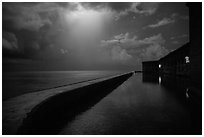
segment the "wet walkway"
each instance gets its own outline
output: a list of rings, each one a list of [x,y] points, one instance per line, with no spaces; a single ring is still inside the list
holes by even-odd
[[[75,117],[75,119],[67,124],[61,131],[59,134],[116,134],[114,135],[123,134],[201,134],[201,107],[191,96],[189,88],[189,83],[188,79],[184,78],[174,78],[165,76],[161,77],[141,74],[142,73],[137,73],[104,98],[90,109],[83,113]]]

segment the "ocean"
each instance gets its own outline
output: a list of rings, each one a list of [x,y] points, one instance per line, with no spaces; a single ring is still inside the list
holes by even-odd
[[[2,75],[2,96],[3,100],[23,94],[32,92],[36,92],[41,90],[55,87],[65,85],[77,83],[77,82],[81,82],[98,78],[106,77],[111,76],[118,74],[123,73],[122,71],[31,71],[27,72],[3,72]]]
[[[52,125],[58,134],[75,135],[126,135],[130,134],[135,135],[141,134],[144,135],[160,134],[164,135],[195,134],[201,134],[202,124],[202,105],[198,103],[200,102],[196,97],[191,87],[190,79],[183,77],[174,77],[170,75],[153,75],[142,73],[136,73],[127,80],[101,99],[101,100],[82,112],[75,114],[73,119],[70,119],[70,112],[74,111],[70,107],[71,105],[66,109],[55,114],[51,113],[49,118],[43,121],[39,120],[39,124],[44,124],[44,126],[48,126],[45,121],[46,121],[52,121],[48,125]],[[3,97],[8,98],[20,95],[25,93],[37,91],[47,88],[93,79],[102,77],[106,77],[125,72],[107,71],[66,71],[64,72],[34,72],[8,73],[6,78],[4,72],[3,74],[4,83],[7,78],[7,84],[3,83],[3,87],[3,88],[8,90],[3,90]],[[17,118],[19,113],[17,109],[13,109],[21,103],[25,104],[18,100],[15,102],[11,102],[11,106],[3,106],[3,111],[12,114],[7,120],[10,121]],[[59,117],[63,119],[62,124],[55,124]],[[84,107],[90,103],[86,104],[80,105],[77,108]],[[32,101],[25,105],[28,106],[33,103]],[[22,107],[23,112],[28,107]],[[61,112],[66,113],[63,118]],[[75,101],[80,104],[79,100]],[[46,113],[49,114],[50,110]]]

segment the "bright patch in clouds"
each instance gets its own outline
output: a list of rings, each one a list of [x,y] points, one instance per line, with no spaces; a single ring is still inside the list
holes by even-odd
[[[163,19],[159,21],[155,24],[152,24],[147,27],[153,28],[156,28],[162,26],[172,23],[176,22],[175,21],[174,19],[168,18],[163,18]]]
[[[134,56],[134,60],[136,58],[137,60],[140,59],[140,61],[153,60],[158,59],[168,53],[168,50],[162,45],[166,42],[165,41],[162,35],[163,34],[159,34],[144,38],[145,39],[138,39],[137,36],[130,37],[128,32],[124,34],[120,34],[113,37],[115,39],[107,40],[102,40],[101,42],[101,46],[112,51],[111,54],[113,60],[119,60],[128,62],[128,60],[132,59]]]
[[[75,10],[71,11],[67,11],[67,13],[65,13],[65,17],[68,24],[69,30],[71,31],[70,34],[74,36],[76,38],[83,40],[91,38],[98,36],[103,32],[103,28],[107,20],[110,19],[111,14],[112,13],[106,10],[97,10],[86,8],[84,8],[81,4],[77,3],[77,7]]]

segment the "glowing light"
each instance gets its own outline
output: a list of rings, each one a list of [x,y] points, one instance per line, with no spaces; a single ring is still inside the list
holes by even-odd
[[[161,68],[161,64],[159,64],[159,68]]]
[[[185,62],[188,63],[190,63],[190,60],[188,56],[185,57]]]
[[[161,76],[159,76],[159,84],[161,84]]]
[[[189,94],[188,93],[189,89],[187,87],[186,92],[186,98],[189,98]]]

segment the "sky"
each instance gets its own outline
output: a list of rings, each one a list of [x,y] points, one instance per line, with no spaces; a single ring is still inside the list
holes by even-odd
[[[189,41],[189,20],[188,7],[183,3],[176,2],[166,3],[138,3],[127,2],[103,3],[96,2],[86,3],[63,3],[65,2],[55,3],[50,2],[44,3],[10,3],[3,2],[2,7],[2,53],[3,71],[26,71],[37,70],[41,71],[52,70],[141,70],[141,65],[142,61],[147,61],[156,60],[166,55],[170,52],[180,47]]]

